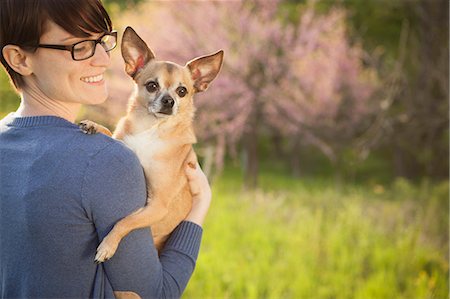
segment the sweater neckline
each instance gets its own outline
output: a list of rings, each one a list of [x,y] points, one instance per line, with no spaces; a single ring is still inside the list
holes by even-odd
[[[41,116],[14,117],[14,113],[12,113],[6,117],[9,118],[13,118],[7,122],[7,126],[22,127],[20,128],[31,127],[51,126],[58,127],[66,127],[77,128],[79,126],[63,118],[56,116],[47,115]]]

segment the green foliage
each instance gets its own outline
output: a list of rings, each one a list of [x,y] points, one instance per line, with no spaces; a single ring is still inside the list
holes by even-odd
[[[383,140],[373,150],[381,150],[387,158],[386,152],[391,152],[391,156],[383,162],[397,174],[415,179],[424,176],[432,176],[436,178],[448,178],[448,153],[449,149],[448,136],[448,45],[448,1],[438,0],[344,0],[336,1],[320,0],[316,1],[302,0],[284,0],[284,10],[289,12],[289,21],[297,21],[298,15],[296,8],[302,8],[313,3],[317,10],[325,13],[332,8],[338,6],[345,8],[347,12],[347,30],[355,43],[361,43],[368,55],[366,63],[376,65],[384,86],[380,92],[385,94],[376,99],[393,98],[393,103],[388,109],[387,117],[390,129],[382,132]]]
[[[349,19],[356,34],[361,37],[366,48],[371,50],[381,46],[391,58],[398,57],[398,46],[403,22],[406,21],[410,23],[408,25],[415,26],[410,22],[415,22],[414,11],[420,1],[416,0],[401,1],[383,0],[371,0],[367,1],[351,0],[347,0],[342,3],[349,11]]]
[[[2,118],[10,112],[15,111],[20,103],[20,98],[18,94],[14,91],[12,86],[9,81],[9,78],[3,68],[0,71],[0,119]]]
[[[361,39],[365,48],[371,52],[376,48],[380,48],[384,52],[392,59],[398,58],[398,45],[402,26],[402,22],[406,21],[409,25],[414,26],[417,21],[414,12],[420,0],[367,0],[363,1],[359,0],[348,0],[338,1],[318,0],[315,5],[318,11],[325,12],[333,7],[338,6],[345,8],[348,12],[349,30],[354,39]],[[285,8],[292,13],[291,18],[294,22],[296,17],[294,7],[307,5],[308,0],[285,0],[284,3]]]
[[[241,191],[241,175],[235,170],[228,169],[213,187],[214,200],[206,223],[202,248],[194,275],[183,298],[399,298],[448,298],[448,182],[434,185],[426,182],[417,186],[405,180],[394,181],[390,186],[359,186],[347,185],[339,191],[335,191],[333,182],[328,180],[297,179],[264,173],[261,177],[262,189],[250,192]]]
[[[120,11],[133,8],[138,4],[144,0],[104,0],[102,1],[106,9],[110,15],[112,19],[113,23],[114,21],[114,15],[116,15],[120,13]]]
[[[380,183],[387,184],[393,181],[395,177],[394,171],[390,159],[389,154],[381,150],[371,153],[366,159],[362,160],[355,152],[354,148],[348,148],[343,151],[342,160],[339,171],[343,180],[349,183],[364,184],[376,184]],[[296,154],[299,160],[300,176],[302,180],[309,177],[333,179],[339,170],[331,163],[329,159],[314,147],[305,145],[301,147]],[[284,176],[290,171],[292,164],[290,157],[287,153],[288,148],[285,144],[289,141],[285,139],[282,145],[282,149],[278,151],[274,151],[274,142],[269,138],[262,138],[258,144],[258,149],[261,157],[260,162],[261,168],[274,175],[274,180],[278,180],[279,175]]]

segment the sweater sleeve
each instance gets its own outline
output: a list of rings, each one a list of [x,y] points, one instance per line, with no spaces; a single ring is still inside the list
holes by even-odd
[[[201,227],[191,222],[184,221],[176,228],[168,240],[159,258],[153,243],[150,228],[138,229],[123,238],[114,256],[108,261],[104,263],[105,272],[112,286],[115,291],[130,291],[136,293],[143,298],[179,298],[184,290],[193,272],[198,254],[202,232]],[[115,142],[99,152],[91,158],[85,173],[82,192],[82,199],[88,216],[93,222],[97,230],[99,241],[103,239],[117,221],[145,205],[146,201],[146,185],[143,170],[137,158],[132,151],[122,145]]]

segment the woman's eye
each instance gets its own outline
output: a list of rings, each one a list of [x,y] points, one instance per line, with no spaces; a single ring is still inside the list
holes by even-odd
[[[159,87],[158,83],[154,81],[151,81],[145,84],[146,88],[149,92],[155,92],[157,91]]]
[[[89,50],[89,46],[87,44],[83,43],[81,43],[74,47],[74,52],[79,53],[83,53],[88,51]]]
[[[179,87],[176,89],[176,93],[177,93],[179,97],[184,97],[187,93],[187,89],[184,87]]]

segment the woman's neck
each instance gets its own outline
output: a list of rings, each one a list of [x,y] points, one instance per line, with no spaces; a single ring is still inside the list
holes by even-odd
[[[16,117],[37,116],[42,116],[46,115],[57,116],[65,119],[71,122],[75,122],[75,119],[82,104],[77,103],[73,103],[60,101],[51,99],[45,96],[40,90],[37,86],[28,86],[21,92],[21,103],[15,114]]]

